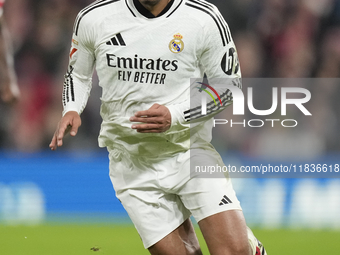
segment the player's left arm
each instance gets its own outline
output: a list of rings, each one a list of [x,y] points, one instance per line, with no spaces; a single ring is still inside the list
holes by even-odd
[[[187,128],[191,128],[203,122],[210,120],[216,115],[232,104],[233,100],[232,94],[229,88],[235,87],[242,89],[241,72],[237,51],[228,26],[216,7],[214,9],[216,20],[210,19],[204,26],[202,35],[201,54],[197,54],[202,71],[206,74],[207,79],[203,79],[200,83],[194,82],[190,88],[190,97],[187,101],[180,104],[168,106],[172,117],[172,129],[168,132],[179,132]],[[206,109],[206,113],[201,113],[202,103],[202,97],[203,89],[211,93],[212,97],[207,96]],[[201,87],[201,89],[196,88]]]

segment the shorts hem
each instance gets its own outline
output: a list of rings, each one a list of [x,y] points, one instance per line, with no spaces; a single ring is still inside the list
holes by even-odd
[[[222,207],[221,209],[208,212],[203,215],[200,215],[199,217],[195,217],[194,215],[195,220],[198,222],[210,216],[226,211],[235,210],[242,211],[242,208],[239,206],[235,206],[231,207],[231,206],[229,207],[224,207],[224,208]]]

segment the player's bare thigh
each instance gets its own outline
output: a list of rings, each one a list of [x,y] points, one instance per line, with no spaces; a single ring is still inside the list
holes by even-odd
[[[243,214],[241,210],[229,210],[209,216],[210,217],[205,218],[198,223],[209,249],[211,255],[248,255],[252,254],[251,248],[248,242],[247,229],[245,220]]]
[[[154,245],[148,248],[150,253],[153,255],[202,255],[202,253],[192,224],[190,219],[185,220],[180,226],[168,235]]]

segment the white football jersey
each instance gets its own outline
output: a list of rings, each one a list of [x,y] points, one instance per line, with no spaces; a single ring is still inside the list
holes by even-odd
[[[99,0],[80,11],[75,21],[68,72],[65,77],[63,96],[64,114],[69,111],[83,112],[91,89],[91,80],[94,68],[96,69],[102,89],[101,106],[101,115],[103,120],[99,137],[99,146],[115,146],[126,150],[132,154],[149,156],[163,154],[170,154],[190,148],[190,116],[198,109],[190,104],[190,78],[204,77],[204,73],[209,78],[241,78],[236,50],[228,26],[215,6],[203,0],[172,0],[159,16],[155,17],[136,0]],[[171,128],[166,132],[158,134],[138,133],[130,127],[134,124],[128,120],[135,112],[148,109],[155,103],[167,106],[171,113],[172,121]],[[207,116],[195,129],[197,143],[209,143],[211,139],[212,117],[218,111],[208,109]],[[224,93],[229,95],[228,100],[224,100],[222,108],[230,104],[230,94]]]

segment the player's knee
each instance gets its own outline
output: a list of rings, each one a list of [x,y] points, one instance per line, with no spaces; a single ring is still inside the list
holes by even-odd
[[[186,254],[193,255],[202,255],[202,252],[199,244],[197,239],[193,239],[195,240],[191,240],[183,241],[183,242],[185,246],[186,252]]]
[[[188,249],[187,254],[192,255],[201,255],[203,254],[199,246],[199,245],[197,246],[192,246]]]

